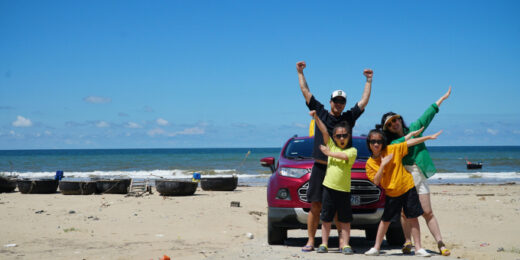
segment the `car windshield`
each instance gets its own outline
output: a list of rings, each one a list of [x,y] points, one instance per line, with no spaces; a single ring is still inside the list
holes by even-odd
[[[290,159],[312,159],[313,144],[314,139],[308,138],[310,139],[292,139],[288,144],[284,152],[284,157]]]
[[[308,139],[292,139],[288,144],[284,152],[284,157],[290,159],[307,159],[312,158],[312,153],[314,141],[313,137]],[[370,155],[366,143],[366,141],[363,137],[362,139],[354,138],[353,141],[353,145],[357,150],[357,159],[363,160],[367,160]]]

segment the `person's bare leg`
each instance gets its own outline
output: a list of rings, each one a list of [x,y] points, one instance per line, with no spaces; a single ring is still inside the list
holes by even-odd
[[[330,234],[332,222],[322,222],[322,244],[323,244],[328,247],[328,242]]]
[[[401,211],[401,223],[403,231],[403,232],[405,239],[405,244],[407,243],[411,243],[411,231],[409,223],[406,218],[403,211]]]
[[[338,230],[341,230],[340,235],[340,241],[339,246],[340,250],[345,246],[349,246],[350,234],[350,226],[351,226],[349,222],[344,223],[338,222],[340,226],[339,226]]]
[[[442,241],[442,237],[439,225],[432,208],[430,194],[419,194],[419,199],[424,212],[422,216],[423,216],[431,233],[438,245],[439,250],[441,254],[446,256],[450,255],[450,252]]]
[[[383,239],[387,231],[390,224],[390,222],[381,221],[378,227],[374,248],[378,250],[380,250],[381,245],[383,241]]]
[[[413,238],[416,252],[420,249],[422,248],[421,243],[420,232],[420,228],[419,223],[417,218],[411,218],[407,219],[410,225],[411,230],[411,234]]]
[[[319,220],[322,203],[320,202],[311,202],[311,208],[308,214],[307,224],[308,236],[308,240],[305,246],[309,246],[314,247],[315,243],[315,237],[318,225],[319,225]]]

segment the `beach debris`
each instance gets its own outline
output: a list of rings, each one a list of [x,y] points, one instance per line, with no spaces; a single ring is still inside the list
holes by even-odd
[[[91,219],[96,221],[100,219],[99,218],[95,216],[89,216],[88,219]]]
[[[482,243],[481,242],[480,247],[485,247],[490,246],[490,244],[486,242]]]
[[[76,212],[77,211],[71,210],[67,213],[71,214],[75,214]]]
[[[476,194],[476,196],[495,196],[495,194]]]
[[[159,237],[164,237],[164,235],[162,234],[157,234],[154,236]]]
[[[43,210],[39,210],[34,213],[36,214],[40,214],[46,212]]]
[[[486,197],[480,197],[479,200],[486,200]]]
[[[230,206],[233,207],[240,207],[240,202],[238,201],[231,201],[231,202]]]
[[[261,217],[261,216],[266,214],[266,213],[258,211],[249,211],[250,216],[251,215],[255,215]]]
[[[164,256],[158,259],[160,260],[170,260],[170,257],[166,255],[162,255]]]
[[[497,252],[502,252],[506,250],[502,247],[501,247],[497,249]]]
[[[11,243],[13,244],[5,244],[4,247],[17,247],[17,244]]]
[[[254,239],[254,235],[252,233],[248,232],[247,234],[246,232],[246,237],[250,239]]]

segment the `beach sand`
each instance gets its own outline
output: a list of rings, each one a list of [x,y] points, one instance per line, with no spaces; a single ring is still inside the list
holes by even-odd
[[[157,259],[165,254],[174,259],[335,259],[343,256],[333,252],[327,254],[305,253],[299,251],[306,241],[306,230],[291,230],[285,245],[273,246],[267,245],[267,214],[266,187],[239,187],[234,192],[203,191],[199,188],[194,196],[180,197],[162,197],[156,192],[152,195],[140,197],[129,197],[114,194],[79,196],[67,196],[59,194],[34,194],[6,193],[0,194],[0,259]],[[520,185],[432,185],[432,202],[445,242],[453,252],[449,258],[438,255],[436,245],[422,218],[420,218],[423,246],[435,254],[433,259],[520,259]],[[399,248],[383,245],[384,257],[366,257],[362,254],[374,244],[365,240],[363,231],[353,229],[351,244],[356,253],[354,257],[363,259],[402,258]],[[332,232],[331,247],[337,246],[336,230]],[[240,201],[240,207],[229,207],[232,201]]]

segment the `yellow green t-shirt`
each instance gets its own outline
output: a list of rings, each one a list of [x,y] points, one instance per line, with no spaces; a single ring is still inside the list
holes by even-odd
[[[331,152],[341,152],[345,153],[348,157],[348,161],[343,160],[339,159],[329,156],[328,161],[326,173],[323,183],[323,185],[329,188],[340,191],[346,192],[350,192],[351,182],[351,169],[356,159],[357,155],[357,151],[354,147],[343,149],[335,145],[334,141],[330,137],[327,145]]]
[[[408,154],[408,147],[406,142],[402,143],[389,145],[381,154],[384,157],[389,154],[393,154],[393,158],[386,166],[383,171],[383,175],[381,179],[380,186],[384,188],[386,195],[393,197],[397,197],[402,195],[412,188],[414,187],[414,181],[412,175],[403,167],[402,158]],[[374,178],[381,164],[381,156],[376,159],[370,157],[366,164],[366,173],[369,180],[374,181]]]

